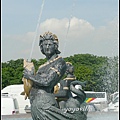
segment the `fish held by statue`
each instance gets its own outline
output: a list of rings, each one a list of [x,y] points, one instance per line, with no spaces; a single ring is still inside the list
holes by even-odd
[[[27,79],[23,77],[22,79],[24,86],[24,90],[21,94],[21,95],[25,95],[25,101],[28,97],[29,100],[30,95],[30,91],[32,87],[33,83],[32,81]],[[25,60],[24,61],[24,66],[23,67],[30,71],[33,71],[34,69],[34,73],[32,74],[35,74],[35,70],[33,62],[29,62]]]

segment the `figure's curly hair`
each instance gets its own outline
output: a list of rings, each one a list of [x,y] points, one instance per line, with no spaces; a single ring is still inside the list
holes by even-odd
[[[55,46],[56,52],[55,50],[56,54],[60,54],[61,53],[58,49],[58,45],[59,43],[58,39],[56,35],[48,31],[49,32],[46,32],[42,35],[40,35],[39,43],[40,49],[41,47],[41,51],[44,55],[43,47],[43,43],[42,45],[43,41],[48,40],[52,40]]]

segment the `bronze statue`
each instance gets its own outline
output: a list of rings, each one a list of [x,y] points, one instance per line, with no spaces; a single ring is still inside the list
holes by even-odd
[[[61,104],[68,100],[71,96],[72,98],[72,94],[70,90],[70,83],[75,80],[76,80],[76,78],[73,73],[74,71],[74,66],[73,68],[72,63],[68,62],[66,62],[67,68],[65,74],[66,72],[67,77],[63,80],[62,79],[59,83],[59,87],[60,86],[58,90],[58,86],[57,88],[58,84],[55,86],[55,91],[57,91],[53,94],[55,94],[55,97],[59,104]],[[64,108],[60,105],[59,106],[60,108]]]
[[[33,120],[86,120],[86,119],[85,115],[81,113],[81,118],[76,114],[72,114],[68,112],[65,113],[62,109],[60,109],[54,95],[54,87],[62,78],[65,73],[66,69],[66,63],[62,57],[58,56],[59,53],[60,55],[60,51],[58,49],[58,39],[56,35],[51,33],[52,32],[46,32],[45,34],[41,35],[40,36],[39,44],[41,52],[46,56],[47,60],[47,62],[39,67],[38,72],[37,70],[36,74],[33,74],[33,71],[29,71],[29,70],[25,68],[23,74],[24,72],[24,76],[23,77],[28,80],[31,80],[33,84],[31,89],[30,92],[31,114]]]
[[[86,97],[86,95],[84,91],[83,92],[82,87],[85,87],[86,83],[86,81],[82,82],[81,82],[77,80],[76,79],[75,75],[74,74],[74,68],[72,64],[73,63],[67,62],[66,63],[67,67],[66,72],[67,77],[63,80],[60,81],[60,87],[58,91],[57,92],[56,94],[55,92],[55,96],[59,104],[59,107],[62,109],[66,109],[66,112],[69,107],[69,109],[72,108],[70,109],[75,108],[81,108],[81,103],[83,108],[84,105],[84,107],[85,107],[85,103],[84,104],[83,106],[83,104],[84,100],[85,101]],[[87,114],[87,111],[83,112],[86,114]]]

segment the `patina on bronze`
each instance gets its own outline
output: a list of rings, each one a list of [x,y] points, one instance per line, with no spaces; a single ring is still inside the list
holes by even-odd
[[[54,93],[54,87],[62,78],[66,71],[66,63],[62,57],[58,56],[59,53],[60,55],[60,51],[58,49],[58,39],[56,35],[51,33],[52,32],[46,32],[45,34],[41,35],[40,34],[40,39],[39,44],[41,52],[46,56],[47,60],[47,62],[39,67],[35,75],[31,74],[34,73],[25,68],[23,73],[23,77],[27,79],[32,81],[33,83],[32,87],[30,91],[30,95],[31,111],[32,119],[35,120],[86,120],[86,118],[85,114],[80,111],[77,113],[66,112],[66,113],[61,109],[60,109],[58,104],[55,98]]]

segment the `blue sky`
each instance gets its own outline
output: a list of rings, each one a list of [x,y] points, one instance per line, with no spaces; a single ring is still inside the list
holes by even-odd
[[[37,1],[31,0],[2,0],[2,30],[2,61],[4,62],[8,61],[12,59],[15,60],[20,58],[27,59],[29,58],[31,50],[31,46],[33,45],[34,38],[36,35],[36,29],[38,24],[38,20],[42,4],[44,3],[43,9],[40,21],[39,20],[40,25],[37,31],[37,37],[36,37],[32,55],[32,58],[39,59],[45,57],[41,53],[38,45],[39,39],[39,35],[47,31],[51,31],[57,35],[59,39],[59,48],[61,52],[61,56],[65,57],[76,54],[83,54],[87,53],[96,55],[101,56],[106,56],[110,57],[118,55],[118,0],[35,0]],[[70,28],[68,29],[69,23],[70,19]],[[67,35],[67,30],[69,31]]]

